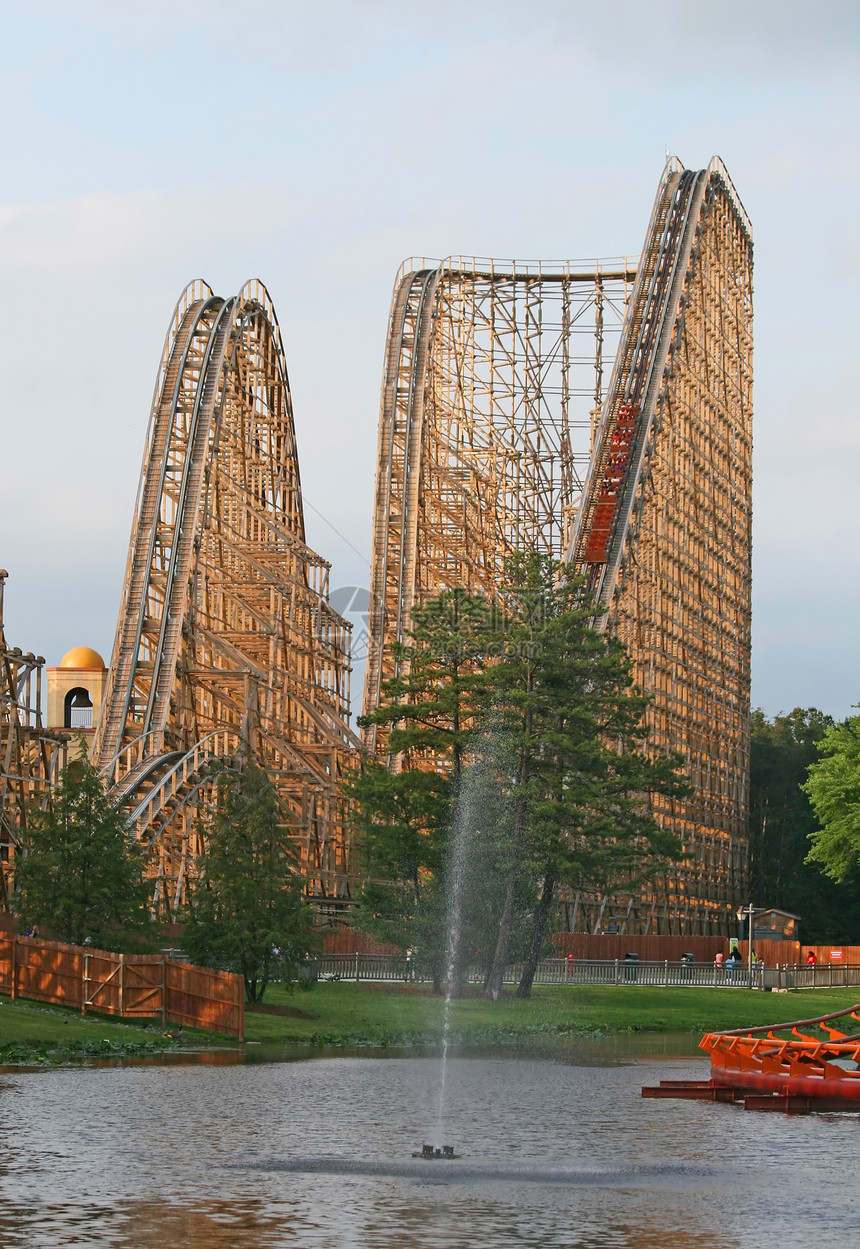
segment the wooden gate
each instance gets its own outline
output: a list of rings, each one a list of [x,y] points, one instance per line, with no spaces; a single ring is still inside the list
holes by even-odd
[[[8,992],[12,998],[20,997],[79,1008],[84,1015],[89,1010],[123,1018],[154,1018],[238,1036],[240,1042],[244,1035],[244,987],[242,977],[233,973],[177,962],[163,955],[128,955],[0,932],[0,992]]]

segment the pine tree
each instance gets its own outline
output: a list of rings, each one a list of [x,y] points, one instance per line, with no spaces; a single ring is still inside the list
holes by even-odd
[[[450,880],[451,846],[461,818],[463,777],[477,720],[483,709],[486,664],[495,638],[496,613],[483,597],[459,589],[446,592],[415,611],[408,642],[392,648],[399,674],[384,684],[382,704],[358,723],[363,727],[374,723],[388,731],[388,749],[398,762],[393,770],[376,761],[364,761],[350,779],[348,794],[354,804],[354,821],[362,834],[356,856],[366,877],[360,896],[357,921],[370,934],[415,951],[416,963],[428,966],[438,991],[449,960],[453,959],[452,991],[459,992],[461,949],[446,952],[444,940],[451,908],[459,905]]]
[[[85,742],[80,742],[80,756],[62,770],[50,810],[32,812],[26,840],[15,865],[16,910],[22,925],[47,932],[59,940],[81,945],[86,940],[97,946],[115,950],[133,947],[145,937],[149,922],[147,903],[148,891],[138,847],[129,834],[125,816],[110,803],[100,775],[87,759]]]
[[[200,876],[193,893],[183,933],[183,943],[192,961],[242,973],[248,1003],[260,1002],[271,979],[278,976],[292,985],[316,940],[312,913],[302,894],[304,885],[278,796],[264,769],[249,763],[237,772],[223,770],[217,778],[215,807],[204,833],[205,847]]]
[[[375,935],[403,944],[425,943],[437,988],[443,973],[442,933],[461,933],[461,943],[449,951],[451,990],[458,992],[464,947],[476,954],[489,942],[494,951],[485,982],[488,997],[498,997],[505,965],[514,949],[528,955],[519,993],[528,997],[558,882],[591,889],[633,885],[677,855],[681,846],[647,814],[646,795],[652,791],[679,797],[688,791],[675,758],[648,759],[639,748],[646,734],[641,722],[647,700],[633,688],[629,662],[619,641],[592,628],[594,607],[579,583],[543,556],[515,558],[498,608],[461,590],[449,591],[417,611],[409,645],[395,650],[403,675],[385,685],[385,703],[362,722],[390,726],[389,749],[401,765],[392,772],[378,762],[366,762],[351,784],[367,878],[358,922]]]
[[[678,774],[678,757],[648,758],[639,749],[647,734],[642,722],[647,700],[633,685],[629,660],[619,640],[592,627],[595,607],[579,581],[545,556],[533,555],[513,559],[503,595],[507,623],[503,656],[491,672],[495,706],[490,741],[504,741],[512,818],[507,887],[493,963],[486,985],[487,997],[498,998],[512,937],[517,893],[526,878],[540,887],[534,902],[530,948],[517,994],[528,997],[541,953],[556,884],[607,891],[623,884],[630,887],[680,853],[680,842],[665,832],[647,812],[645,798],[650,792],[679,797],[690,791]]]

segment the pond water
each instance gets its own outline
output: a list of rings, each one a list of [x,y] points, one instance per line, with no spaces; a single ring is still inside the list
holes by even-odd
[[[746,1113],[740,1106],[640,1098],[640,1085],[666,1078],[706,1078],[708,1062],[662,1037],[646,1048],[640,1038],[525,1055],[455,1056],[448,1065],[445,1136],[459,1155],[454,1161],[413,1161],[411,1152],[436,1139],[439,1061],[430,1057],[331,1055],[216,1065],[200,1063],[0,1073],[0,1244],[6,1249],[77,1246],[293,1247],[297,1249],[449,1249],[462,1246],[568,1246],[574,1249],[750,1249],[814,1245],[818,1249],[856,1245],[860,1220],[860,1121],[853,1115],[790,1116]]]

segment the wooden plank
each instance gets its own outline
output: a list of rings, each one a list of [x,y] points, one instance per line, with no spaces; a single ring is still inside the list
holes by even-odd
[[[170,1020],[189,1026],[244,1037],[244,985],[241,975],[172,961],[161,956],[126,956],[87,947],[79,947],[33,938],[13,938],[6,943],[15,954],[15,971],[12,979],[13,995],[54,1004],[79,1006],[83,1015],[88,1009],[125,1018],[160,1015],[164,1024]]]

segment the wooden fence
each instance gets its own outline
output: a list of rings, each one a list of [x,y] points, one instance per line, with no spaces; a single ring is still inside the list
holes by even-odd
[[[758,956],[763,957],[768,965],[784,964],[793,965],[805,964],[808,951],[814,952],[816,964],[819,968],[829,966],[860,966],[860,946],[832,942],[825,945],[814,945],[804,942],[764,940],[753,942],[753,948]],[[743,961],[747,959],[747,942],[742,940],[732,943],[738,945]]]
[[[557,957],[572,955],[575,959],[605,961],[625,958],[628,953],[636,953],[642,961],[680,961],[685,954],[692,953],[697,962],[713,962],[717,952],[728,951],[728,940],[723,937],[714,937],[666,935],[593,934],[577,932],[573,933],[553,933],[550,939]]]
[[[150,1018],[235,1035],[242,1041],[244,1034],[244,990],[242,976],[175,961],[162,955],[127,955],[0,932],[0,992],[23,998],[79,1008],[84,1015],[88,1009],[123,1018]]]

